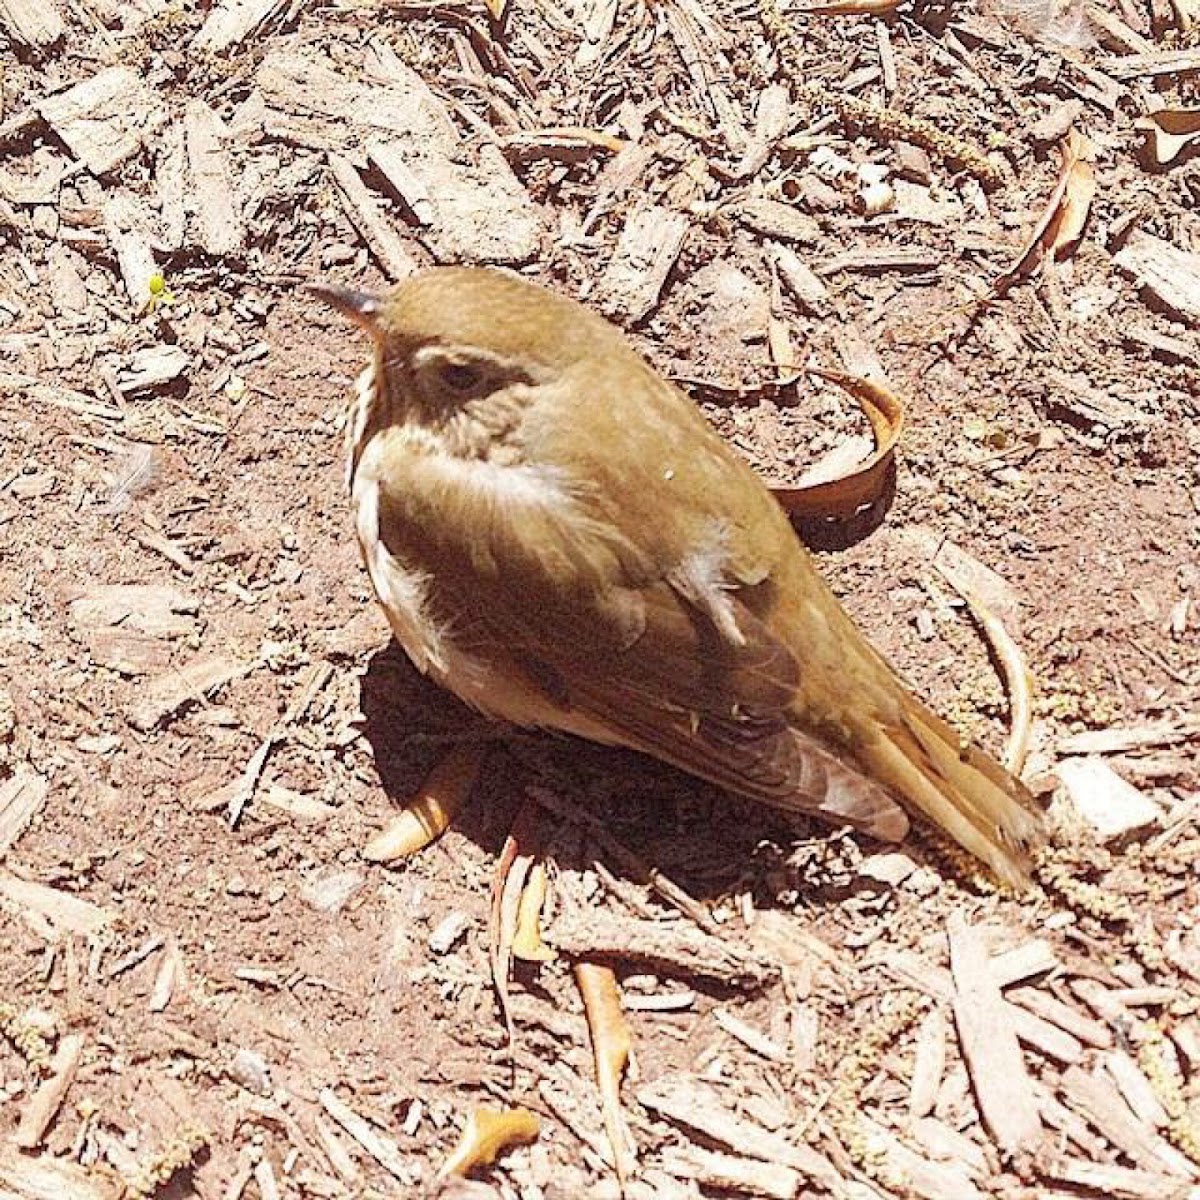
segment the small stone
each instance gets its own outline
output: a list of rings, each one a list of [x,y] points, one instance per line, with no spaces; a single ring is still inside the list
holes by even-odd
[[[365,882],[364,876],[357,871],[346,870],[330,872],[306,881],[301,893],[303,898],[311,907],[323,912],[335,912],[340,911]]]
[[[463,913],[456,911],[449,914],[438,924],[429,937],[428,943],[430,951],[439,955],[448,953],[470,925],[469,920]]]
[[[269,1068],[265,1060],[255,1052],[246,1048],[239,1048],[235,1054],[230,1066],[230,1075],[241,1086],[260,1096],[269,1097],[272,1091]]]
[[[1161,809],[1150,798],[1127,782],[1099,757],[1068,758],[1057,764],[1056,773],[1065,790],[1067,799],[1077,816],[1093,828],[1102,841],[1108,841],[1157,824],[1161,816]]]
[[[896,887],[911,875],[917,865],[909,856],[901,852],[886,852],[868,856],[859,864],[857,872],[860,879],[870,880],[888,887]]]

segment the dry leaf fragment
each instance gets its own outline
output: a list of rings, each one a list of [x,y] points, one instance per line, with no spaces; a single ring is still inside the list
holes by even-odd
[[[523,961],[552,961],[556,956],[553,950],[542,942],[540,922],[547,892],[548,878],[545,862],[538,860],[532,864],[520,897],[516,920],[516,929],[512,939],[512,955]]]
[[[1011,728],[1005,756],[1005,768],[1018,777],[1027,758],[1032,727],[1033,680],[1023,654],[1003,623],[984,603],[978,594],[946,559],[934,562],[938,571],[963,598],[982,629],[1000,663],[1008,693],[1011,716]]]
[[[577,984],[583,999],[593,1050],[606,1130],[618,1178],[623,1185],[628,1180],[636,1164],[636,1151],[622,1113],[620,1098],[620,1083],[632,1051],[632,1035],[623,1013],[618,985],[612,968],[595,963],[577,962],[574,969]]]
[[[875,440],[874,452],[851,470],[835,479],[794,486],[772,486],[771,491],[783,508],[793,517],[824,518],[845,518],[876,501],[883,492],[893,465],[894,448],[903,428],[904,408],[897,396],[877,381],[824,370],[813,370],[812,373],[833,382],[852,395],[859,404],[871,424]]]
[[[508,984],[523,895],[539,841],[536,803],[526,802],[518,812],[502,850],[493,881],[489,927],[489,959],[493,981],[510,1046],[515,1036],[509,1000]]]
[[[1093,163],[1095,146],[1087,136],[1073,129],[1060,145],[1062,166],[1059,178],[1046,207],[1017,259],[992,284],[994,294],[1001,294],[1019,278],[1036,275],[1047,259],[1060,260],[1071,253],[1081,237],[1096,190],[1095,172]]]
[[[437,1178],[442,1179],[452,1175],[464,1175],[479,1166],[489,1165],[509,1146],[533,1142],[540,1134],[540,1121],[534,1113],[522,1107],[503,1109],[479,1107],[470,1112],[459,1144],[440,1169]]]
[[[1149,133],[1148,143],[1153,153],[1154,161],[1161,166],[1172,162],[1189,146],[1200,141],[1200,108],[1163,108],[1139,118],[1135,123],[1135,128]]]
[[[487,748],[477,745],[456,747],[436,764],[422,783],[417,794],[400,814],[364,846],[362,854],[368,861],[386,863],[407,857],[424,848],[444,833],[462,808],[479,774]]]

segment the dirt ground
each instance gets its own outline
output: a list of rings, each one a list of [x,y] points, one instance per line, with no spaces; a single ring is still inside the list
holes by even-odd
[[[444,1194],[541,1200],[619,1195],[572,960],[599,956],[617,967],[637,1063],[621,1098],[638,1161],[629,1197],[1200,1195],[1200,935],[1197,931],[1200,650],[1200,155],[1154,166],[1135,119],[1159,107],[1197,112],[1195,6],[1106,0],[1093,18],[994,2],[849,15],[789,14],[795,37],[782,53],[752,5],[511,0],[500,24],[476,3],[69,3],[47,32],[53,5],[0,4],[0,1147],[0,1196],[384,1197],[425,1195],[474,1107],[522,1104],[540,1116],[542,1133]],[[803,530],[848,610],[918,692],[996,754],[1004,748],[1010,707],[986,638],[932,563],[944,542],[995,572],[988,587],[1037,684],[1028,781],[1065,826],[1057,856],[1029,897],[997,895],[919,831],[899,850],[765,812],[635,756],[548,738],[518,738],[494,750],[466,814],[431,850],[387,868],[360,855],[442,753],[483,726],[410,669],[373,602],[349,527],[340,427],[366,345],[300,288],[308,279],[382,288],[407,255],[418,264],[481,257],[600,305],[774,483],[794,481],[827,452],[869,431],[851,400],[771,352],[783,330],[799,365],[881,373],[907,407],[894,493],[864,519]],[[522,805],[539,813],[552,882],[547,928],[571,913],[584,947],[514,972],[515,1044],[508,1046],[488,968],[489,895],[504,840]],[[1028,248],[1064,170],[1060,148],[1072,128],[1090,138],[1097,187],[1079,244],[1027,256],[1007,288],[987,290]],[[898,138],[885,121],[848,126],[820,89],[919,117],[980,149],[997,178]],[[1062,761],[1089,761],[1086,791],[1150,810],[1105,845],[1059,786]],[[416,70],[445,153],[412,148],[422,129],[385,124]],[[597,825],[708,911],[701,930],[596,831]],[[117,66],[128,70],[90,116],[45,101]],[[863,164],[886,167],[884,211],[862,214]],[[657,233],[614,273],[633,215],[650,212]],[[807,299],[787,280],[788,253],[806,267]],[[380,137],[410,156],[390,170]],[[302,89],[346,87],[335,105]]]

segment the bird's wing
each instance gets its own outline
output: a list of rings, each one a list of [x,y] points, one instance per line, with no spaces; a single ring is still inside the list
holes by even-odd
[[[602,480],[577,461],[538,461],[506,466],[413,451],[399,439],[380,434],[359,465],[379,481],[379,535],[393,559],[418,566],[428,576],[432,609],[448,620],[447,635],[462,652],[518,671],[561,709],[582,713],[618,741],[775,807],[823,812],[887,838],[903,835],[907,821],[883,790],[841,762],[817,737],[794,729],[787,713],[800,679],[797,658],[759,613],[770,607],[772,537],[778,536],[779,519],[765,490],[765,546],[754,545],[755,515],[721,500],[744,482],[741,465],[725,450],[697,444],[695,427],[661,439],[677,457],[683,433],[691,441],[676,471],[685,473],[703,459],[708,477],[698,510],[690,507],[660,458],[648,471],[630,457],[620,480]],[[634,511],[657,500],[660,516],[646,524],[619,502],[621,494],[638,496]]]

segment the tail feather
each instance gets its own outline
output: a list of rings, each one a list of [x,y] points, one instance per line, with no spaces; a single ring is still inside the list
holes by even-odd
[[[964,749],[952,728],[913,698],[904,696],[902,724],[885,727],[864,752],[869,767],[879,779],[967,850],[985,863],[999,879],[1016,888],[1029,884],[1030,855],[1042,837],[1040,820],[1027,789],[996,762],[978,749]]]

